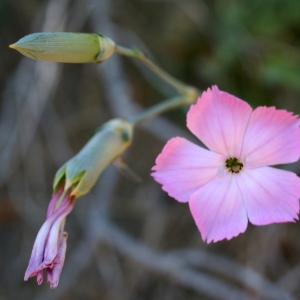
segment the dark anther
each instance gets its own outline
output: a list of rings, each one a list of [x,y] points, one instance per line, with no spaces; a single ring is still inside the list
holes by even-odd
[[[237,158],[233,157],[234,158],[228,158],[225,163],[226,163],[226,166],[229,170],[229,172],[235,173],[239,173],[242,169],[243,167],[243,165]]]

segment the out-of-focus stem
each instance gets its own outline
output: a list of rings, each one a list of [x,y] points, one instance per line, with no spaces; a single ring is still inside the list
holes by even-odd
[[[149,108],[136,115],[132,116],[129,120],[134,126],[140,123],[156,116],[162,113],[175,108],[179,107],[183,105],[191,104],[190,99],[185,95],[179,95],[181,96],[176,96],[168,99]],[[195,102],[197,98],[197,96],[195,96],[194,101]]]
[[[149,67],[150,69],[165,81],[175,88],[180,94],[185,94],[187,89],[193,88],[180,81],[176,79],[158,66],[149,59],[148,58],[145,53],[135,48],[128,48],[117,45],[116,44],[115,52],[125,56],[134,58],[139,60]]]
[[[155,73],[162,79],[169,84],[178,91],[180,95],[168,99],[147,109],[140,113],[130,118],[129,120],[134,126],[141,122],[156,116],[171,109],[190,104],[195,103],[201,92],[195,88],[184,83],[178,80],[169,74],[154,63],[141,51],[135,48],[128,48],[116,45],[115,51],[120,54],[129,57],[137,59],[144,63],[146,65]]]

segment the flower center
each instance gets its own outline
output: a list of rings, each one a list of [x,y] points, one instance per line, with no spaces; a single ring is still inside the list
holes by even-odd
[[[243,166],[243,165],[237,158],[233,157],[232,158],[228,158],[225,163],[226,163],[226,167],[230,170],[228,171],[234,173],[238,173],[242,170]]]

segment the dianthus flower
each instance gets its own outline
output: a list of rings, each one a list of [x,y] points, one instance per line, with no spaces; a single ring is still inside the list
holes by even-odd
[[[234,96],[219,90],[216,85],[202,94],[195,105],[192,105],[187,115],[187,126],[191,132],[205,144],[209,150],[202,148],[180,137],[170,139],[156,159],[153,176],[155,180],[161,184],[163,190],[180,202],[188,202],[194,219],[204,241],[215,242],[225,238],[230,239],[245,231],[249,220],[253,225],[264,225],[272,223],[293,222],[298,219],[300,191],[300,178],[291,172],[274,168],[268,166],[295,162],[299,159],[300,151],[300,121],[297,116],[284,110],[278,110],[273,107],[258,107],[254,110],[244,101]]]

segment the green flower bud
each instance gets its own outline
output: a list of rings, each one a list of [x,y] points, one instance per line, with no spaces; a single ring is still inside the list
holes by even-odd
[[[59,32],[45,32],[41,33],[36,33],[28,35],[22,38],[16,43],[8,46],[18,51],[22,54],[30,58],[38,60],[57,62],[72,63],[102,62],[110,57],[115,52],[115,43],[110,39],[100,34],[77,33]]]
[[[77,198],[89,192],[97,180],[102,171],[112,162],[123,153],[130,144],[132,140],[133,130],[132,124],[127,121],[120,119],[114,119],[102,125],[99,129],[78,154],[65,163],[58,171],[56,174],[53,187],[56,192],[61,185],[61,183],[65,182],[64,189],[67,190],[71,187],[71,196],[75,196]]]

